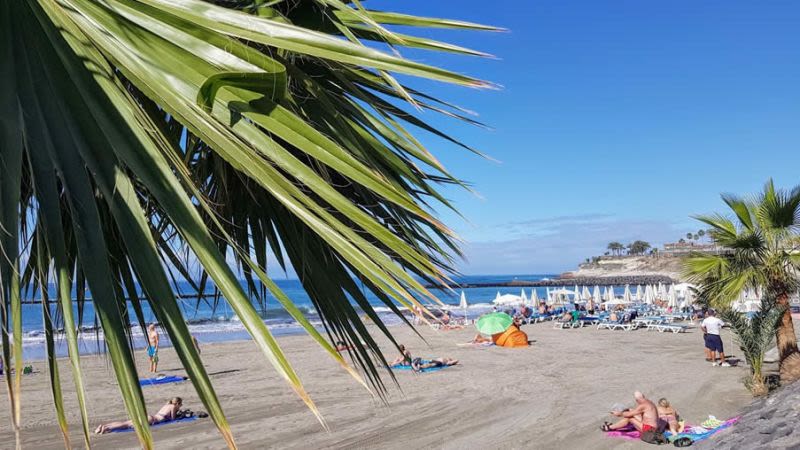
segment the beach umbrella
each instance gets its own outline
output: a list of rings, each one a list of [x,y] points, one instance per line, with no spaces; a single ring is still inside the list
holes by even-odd
[[[531,302],[533,305],[537,305],[540,303],[540,299],[538,297],[537,292],[535,288],[533,288],[531,294]]]
[[[599,303],[602,302],[602,298],[600,293],[600,289],[598,285],[595,285],[592,296],[595,301],[595,302]]]
[[[506,331],[510,327],[513,322],[513,318],[506,313],[498,312],[486,314],[480,317],[475,324],[478,331],[483,334],[488,335],[492,335]]]
[[[518,305],[522,303],[522,298],[518,296],[511,294],[505,294],[495,298],[493,302],[495,305],[510,306]]]
[[[520,297],[523,304],[524,304],[528,303],[528,299],[524,290],[525,289],[521,289],[521,292]]]
[[[638,301],[642,301],[643,299],[643,294],[641,285],[637,285],[636,291],[635,294],[635,299]]]
[[[583,287],[582,294],[582,298],[587,300],[592,298],[592,296],[587,286],[584,285]]]
[[[551,295],[549,287],[546,287],[546,297],[545,301],[549,304],[552,303]]]
[[[574,298],[576,301],[581,299],[581,296],[580,291],[578,285],[575,285],[574,288]]]
[[[691,289],[687,289],[685,292],[684,297],[684,303],[685,307],[692,306],[694,303],[694,297],[693,293]]]
[[[466,325],[467,317],[467,311],[468,305],[466,297],[465,292],[462,290],[460,298],[459,308],[461,308],[464,312],[465,319],[465,323]]]
[[[501,295],[500,295],[499,291],[497,291],[496,297],[495,299],[495,303],[499,298],[500,300]]]
[[[629,285],[626,284],[625,287],[623,297],[624,300],[629,303],[632,301],[632,296],[630,290]]]

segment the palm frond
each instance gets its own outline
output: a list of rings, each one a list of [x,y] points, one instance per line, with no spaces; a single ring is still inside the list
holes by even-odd
[[[3,362],[17,369],[17,377],[5,376],[15,428],[19,426],[21,405],[21,292],[34,282],[43,294],[52,282],[56,288],[55,304],[42,294],[49,343],[54,330],[50,307],[63,324],[86,447],[90,444],[85,391],[77,343],[81,326],[94,323],[102,332],[125,405],[143,448],[153,447],[133,359],[131,329],[144,326],[144,304],[148,305],[170,338],[202,401],[229,447],[237,445],[175,297],[174,286],[185,280],[205,302],[206,287],[213,284],[214,302],[225,301],[231,306],[266,358],[324,424],[324,420],[256,309],[270,295],[355,379],[382,397],[385,390],[378,366],[387,364],[360,316],[364,314],[391,340],[391,333],[355,281],[362,283],[406,322],[400,310],[438,301],[424,284],[447,284],[459,253],[457,237],[435,216],[435,207],[454,208],[438,190],[441,184],[469,185],[450,173],[422,143],[417,131],[434,135],[474,153],[480,152],[424,120],[417,112],[425,110],[481,127],[470,111],[400,82],[398,73],[477,88],[494,87],[491,83],[402,57],[396,49],[402,47],[484,57],[487,53],[394,30],[394,26],[494,31],[501,29],[465,22],[370,10],[357,1],[267,2],[240,0],[215,4],[198,0],[24,0],[0,4],[0,170],[0,318]],[[320,317],[323,331],[317,330],[269,277],[268,255],[274,255],[282,269],[293,267]],[[58,422],[67,437],[58,367],[51,357],[49,371]],[[330,344],[336,339],[352,344],[353,369]],[[86,315],[89,290],[93,297],[95,316]]]

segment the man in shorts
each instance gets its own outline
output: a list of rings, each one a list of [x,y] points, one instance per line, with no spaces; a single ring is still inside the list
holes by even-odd
[[[706,317],[702,322],[701,327],[704,333],[705,346],[709,353],[712,362],[712,366],[730,367],[730,364],[725,359],[723,343],[720,334],[722,328],[724,323],[721,319],[717,318],[714,310],[709,310]],[[716,357],[716,353],[719,353],[720,360],[717,364]]]

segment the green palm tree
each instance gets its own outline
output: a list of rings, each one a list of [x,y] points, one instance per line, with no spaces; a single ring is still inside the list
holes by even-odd
[[[727,305],[747,289],[760,289],[767,297],[774,298],[777,306],[784,310],[776,331],[776,338],[780,356],[780,372],[782,381],[789,382],[800,378],[800,354],[788,304],[790,295],[798,291],[797,275],[800,268],[800,253],[797,248],[800,226],[800,187],[796,187],[790,191],[778,190],[770,179],[765,186],[762,192],[750,199],[744,199],[731,195],[723,195],[722,199],[728,205],[736,221],[721,215],[701,216],[696,218],[711,227],[708,234],[715,243],[728,250],[719,254],[697,252],[690,255],[684,262],[685,273],[689,279],[697,284],[712,304],[719,306]]]
[[[774,337],[775,330],[784,312],[785,307],[774,306],[772,299],[763,299],[761,305],[761,309],[749,318],[743,313],[735,311],[730,308],[725,308],[720,312],[720,316],[729,323],[736,336],[736,340],[751,370],[751,376],[745,383],[754,396],[766,395],[768,391],[763,372],[764,356],[772,344]]]
[[[386,362],[350,299],[388,336],[392,337],[359,288],[362,283],[400,316],[398,307],[436,300],[422,283],[444,284],[459,251],[453,233],[432,215],[432,206],[452,207],[436,188],[441,184],[465,185],[446,170],[410,129],[421,129],[474,153],[473,149],[422,120],[415,112],[426,110],[479,126],[470,112],[406,85],[395,73],[472,87],[491,87],[486,82],[404,58],[395,50],[402,47],[477,56],[486,54],[424,37],[392,31],[388,27],[498,30],[477,24],[364,9],[360,1],[234,0],[214,3],[197,0],[23,0],[0,3],[0,252],[0,313],[3,361],[18,375],[5,374],[17,440],[21,414],[21,291],[35,285],[42,296],[48,350],[52,350],[56,325],[49,319],[54,310],[63,323],[82,419],[85,444],[89,445],[88,420],[77,342],[79,318],[73,315],[71,291],[83,302],[89,288],[124,402],[143,448],[153,447],[129,338],[132,325],[144,326],[142,304],[146,302],[168,334],[201,399],[230,448],[236,446],[230,428],[192,340],[170,284],[172,277],[189,281],[202,294],[210,281],[229,303],[267,359],[314,412],[320,414],[251,301],[272,295],[342,367],[369,389],[385,392],[375,361]],[[270,253],[281,268],[293,267],[319,314],[326,332],[320,334],[266,273]],[[56,418],[70,447],[56,360],[50,351],[48,361]],[[348,342],[363,373],[349,366],[330,344],[334,339]],[[50,283],[57,287],[56,299],[47,296]],[[225,258],[235,259],[235,271]]]

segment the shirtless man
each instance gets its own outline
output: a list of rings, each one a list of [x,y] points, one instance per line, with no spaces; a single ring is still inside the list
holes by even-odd
[[[182,405],[182,399],[179,397],[174,397],[166,404],[154,415],[148,415],[148,424],[153,425],[170,420],[174,420],[179,412]],[[102,424],[95,429],[95,434],[102,434],[118,430],[132,428],[133,424],[131,420],[112,422],[106,424]]]
[[[631,424],[640,432],[657,431],[658,414],[656,405],[648,399],[640,392],[636,390],[634,397],[636,404],[635,408],[622,411],[612,411],[611,414],[622,419],[613,425],[607,422],[602,427],[602,431],[613,431],[621,429]]]
[[[147,350],[148,356],[150,360],[150,373],[156,373],[157,371],[158,362],[159,336],[155,324],[151,323],[148,328],[148,346]]]

